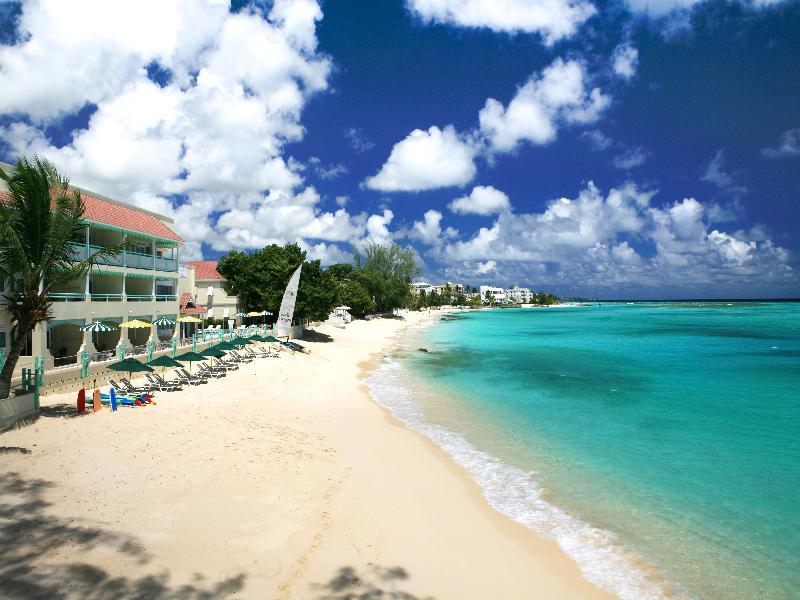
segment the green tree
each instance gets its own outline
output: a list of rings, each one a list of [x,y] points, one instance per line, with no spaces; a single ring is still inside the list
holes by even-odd
[[[391,243],[383,244],[368,242],[360,252],[357,248],[354,254],[354,266],[360,273],[360,280],[372,297],[374,308],[377,312],[387,312],[397,308],[410,306],[412,298],[410,288],[410,284],[414,276],[419,274],[420,270],[416,263],[413,251]]]
[[[9,173],[0,168],[0,177],[8,189],[7,195],[0,203],[0,280],[11,279],[13,292],[2,297],[11,316],[11,347],[0,375],[0,398],[8,398],[12,375],[28,337],[37,325],[52,318],[51,307],[48,294],[84,276],[99,259],[118,254],[122,246],[103,249],[82,260],[78,260],[71,242],[83,232],[86,224],[83,219],[84,204],[78,191],[69,189],[69,180],[58,173],[54,166],[46,160],[34,156],[32,161],[21,157]]]
[[[338,263],[328,266],[327,271],[333,278],[336,282],[338,287],[338,303],[350,307],[349,313],[357,317],[362,317],[373,310],[373,303],[372,298],[368,290],[362,281],[362,273],[356,269],[352,264],[344,263]]]
[[[226,293],[237,295],[240,307],[244,312],[266,310],[277,315],[286,286],[292,274],[299,265],[303,264],[295,309],[295,318],[318,321],[327,319],[338,300],[336,283],[331,274],[322,269],[319,260],[306,261],[306,253],[296,244],[281,246],[273,244],[253,253],[232,252],[220,259],[217,269],[226,280]]]

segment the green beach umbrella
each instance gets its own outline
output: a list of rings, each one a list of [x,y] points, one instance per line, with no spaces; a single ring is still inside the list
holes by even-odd
[[[232,344],[235,346],[243,346],[248,345],[253,343],[248,339],[239,337],[230,342]]]
[[[183,364],[172,358],[166,355],[163,355],[148,362],[147,365],[152,366],[158,366],[162,367],[162,374],[166,368],[172,368],[183,367]]]
[[[218,351],[223,351],[223,352],[231,350],[236,348],[238,346],[236,346],[229,341],[224,341],[214,346],[213,348]]]
[[[265,338],[267,342],[272,343],[280,343],[280,340],[277,338],[271,335]]]
[[[202,355],[204,357],[217,357],[217,358],[225,356],[225,351],[220,350],[216,347],[209,347],[198,354]]]
[[[129,378],[133,372],[152,372],[153,370],[151,367],[133,358],[127,358],[123,360],[109,365],[108,368],[117,371],[124,372],[128,372]]]
[[[191,362],[205,361],[209,358],[201,354],[193,351],[188,351],[176,357],[176,358],[190,363],[190,372],[191,370]]]

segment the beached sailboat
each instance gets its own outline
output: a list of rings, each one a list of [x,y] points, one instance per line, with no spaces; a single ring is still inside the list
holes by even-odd
[[[283,296],[275,328],[275,337],[279,338],[286,338],[281,344],[295,351],[308,352],[306,348],[297,343],[288,341],[291,329],[302,267],[302,263],[295,271],[289,281]]]

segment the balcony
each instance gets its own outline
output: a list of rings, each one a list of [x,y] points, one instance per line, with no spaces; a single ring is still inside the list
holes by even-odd
[[[105,302],[117,302],[123,300],[123,294],[119,293],[91,293],[90,296],[92,301]]]
[[[177,295],[173,294],[168,294],[166,295],[156,295],[155,298],[156,301],[164,302],[171,301],[177,301]]]
[[[153,296],[150,294],[126,294],[126,301],[137,302],[143,302],[148,301],[148,302],[153,300]]]
[[[125,250],[116,255],[103,257],[97,260],[97,264],[116,266],[123,266],[133,268],[171,272],[178,272],[178,262],[176,259],[156,256],[149,254]],[[87,255],[87,245],[73,242],[71,246],[74,260],[78,261],[86,259]],[[103,249],[103,246],[90,245],[88,254],[92,255]]]
[[[52,301],[65,302],[80,302],[85,300],[85,294],[76,292],[52,292],[48,294],[48,298]]]

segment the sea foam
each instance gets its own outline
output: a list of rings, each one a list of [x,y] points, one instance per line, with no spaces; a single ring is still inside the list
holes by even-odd
[[[604,590],[614,593],[626,600],[676,597],[666,593],[663,586],[647,575],[648,570],[637,555],[623,548],[612,532],[597,528],[557,507],[543,498],[543,490],[532,472],[526,472],[503,463],[495,457],[474,447],[464,436],[428,421],[420,404],[414,401],[414,392],[405,384],[403,363],[391,357],[384,357],[380,365],[365,381],[374,400],[392,412],[395,417],[411,428],[424,434],[440,447],[469,472],[474,481],[480,486],[487,501],[495,509],[529,528],[541,537],[554,540],[577,564],[585,578]]]

